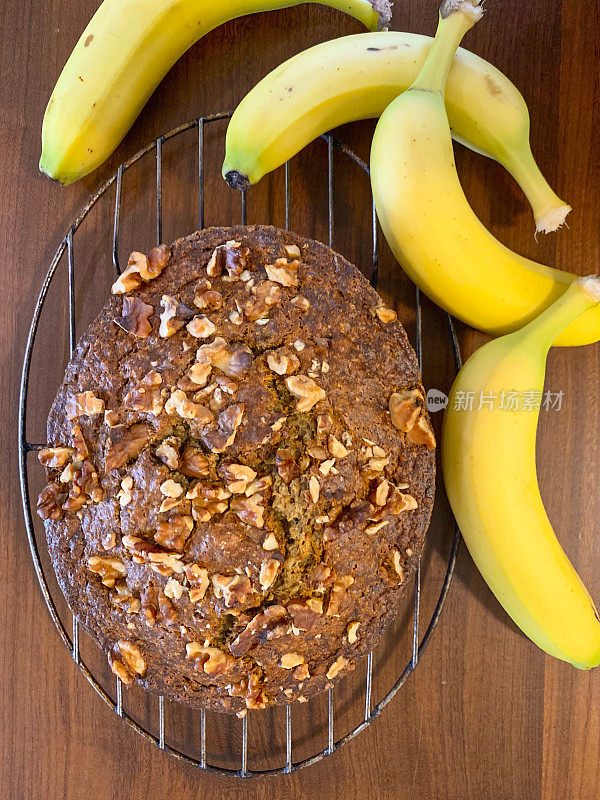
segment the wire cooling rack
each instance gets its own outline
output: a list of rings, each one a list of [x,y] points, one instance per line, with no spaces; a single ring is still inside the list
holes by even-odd
[[[211,759],[211,738],[208,732],[208,718],[216,712],[197,711],[191,725],[194,748],[171,742],[167,729],[165,706],[175,706],[159,698],[150,720],[141,720],[128,710],[120,680],[88,665],[81,651],[81,631],[77,618],[71,615],[70,625],[59,608],[62,601],[59,590],[52,582],[51,568],[45,558],[45,540],[31,510],[30,468],[41,470],[33,456],[46,444],[29,442],[26,431],[32,355],[42,313],[59,266],[66,265],[69,356],[73,353],[77,341],[75,305],[76,297],[76,277],[74,238],[85,218],[114,184],[115,194],[112,228],[111,260],[116,273],[120,274],[119,243],[122,215],[123,175],[141,160],[155,157],[156,243],[163,240],[163,144],[188,131],[196,134],[198,227],[204,227],[207,194],[205,168],[205,132],[208,125],[229,119],[231,114],[221,113],[193,120],[157,138],[123,164],[93,195],[71,225],[56,251],[42,285],[34,310],[24,356],[20,393],[18,430],[20,482],[26,529],[35,570],[45,602],[59,635],[78,667],[102,699],[125,722],[146,740],[178,759],[208,771],[242,778],[292,772],[317,762],[356,736],[376,719],[416,668],[437,623],[451,582],[460,540],[459,530],[454,526],[449,554],[445,559],[445,573],[431,614],[424,631],[421,619],[422,570],[420,561],[416,572],[412,602],[412,639],[409,661],[395,675],[394,682],[377,702],[374,697],[375,653],[367,655],[364,681],[353,693],[352,702],[361,706],[359,721],[337,739],[336,694],[341,688],[329,689],[322,725],[326,746],[302,758],[295,758],[294,719],[299,710],[298,704],[286,706],[284,720],[269,719],[277,710],[252,713],[239,720],[228,717],[229,731],[224,753],[220,750],[217,755],[226,757],[227,764],[214,763],[224,758]],[[325,134],[327,167],[328,244],[333,247],[335,226],[334,211],[334,150],[368,175],[368,166],[350,149],[330,134]],[[266,725],[267,739],[273,736],[274,725],[280,726],[281,744],[277,753],[281,763],[256,770],[249,766],[249,741],[255,728]],[[423,360],[421,296],[415,289],[415,346],[420,368]],[[375,209],[372,205],[372,250],[370,282],[377,287],[379,242]],[[284,165],[284,200],[285,228],[290,226],[291,171],[289,162]],[[452,319],[446,314],[450,343],[456,370],[460,368],[461,356]],[[248,190],[241,193],[241,224],[246,224]]]

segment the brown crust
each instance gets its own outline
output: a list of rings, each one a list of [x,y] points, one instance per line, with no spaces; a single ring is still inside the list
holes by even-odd
[[[324,245],[269,226],[210,228],[174,242],[169,263],[160,276],[131,293],[153,308],[150,334],[141,338],[114,323],[123,310],[123,296],[112,296],[79,343],[48,418],[48,443],[89,453],[87,470],[59,477],[66,467],[45,467],[49,486],[44,501],[48,547],[60,586],[82,625],[111,657],[114,672],[137,679],[149,690],[193,706],[234,712],[313,696],[344,676],[376,642],[396,612],[399,597],[416,566],[433,506],[435,453],[393,427],[387,407],[393,392],[422,388],[415,355],[399,322],[380,312],[382,301],[356,268]],[[235,358],[226,362],[227,375],[213,365],[207,384],[218,378],[219,392],[199,399],[187,377],[198,347],[223,336]],[[212,295],[194,304],[215,247],[237,240],[247,273],[209,277]],[[253,311],[264,299],[265,266],[281,258],[294,262],[285,245],[300,248],[299,266],[290,266],[290,286],[275,282],[277,301],[256,321]],[[167,339],[158,335],[163,295],[175,297],[183,323]],[[104,403],[104,412],[72,418],[76,395],[91,392]],[[206,410],[195,419],[181,417],[178,403],[164,407],[178,381],[185,400]],[[187,332],[191,309],[214,323],[215,329],[202,340]],[[397,487],[395,505],[377,506],[373,495],[382,476]],[[308,399],[309,410],[299,413],[297,407],[311,383],[324,391]],[[243,492],[254,474],[268,479],[250,498]],[[203,574],[209,577],[201,599],[191,602],[191,588],[201,587]],[[46,465],[81,456],[61,453],[45,457]],[[195,574],[172,569],[178,562],[196,566]],[[224,499],[209,493],[229,487],[236,491]],[[97,412],[99,404],[87,395],[80,400]],[[97,559],[117,559],[117,573]],[[159,512],[159,505],[179,502],[179,506]],[[203,335],[207,322],[190,327]],[[400,491],[417,500],[399,502]]]

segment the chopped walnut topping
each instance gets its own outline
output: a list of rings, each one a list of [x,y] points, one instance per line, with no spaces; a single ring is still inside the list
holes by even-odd
[[[161,590],[158,595],[159,614],[168,626],[175,626],[178,622],[178,612],[176,607],[173,602],[173,599]],[[172,583],[170,582],[179,583],[171,578],[165,587],[165,591]]]
[[[230,671],[235,664],[235,660],[231,655],[227,654],[215,647],[209,646],[203,646],[197,642],[187,642],[186,649],[187,658],[195,660],[198,669],[203,669],[206,674],[224,674]]]
[[[348,455],[348,451],[344,445],[334,436],[331,433],[328,437],[328,447],[331,455],[338,459],[342,459]]]
[[[119,416],[117,412],[113,410],[105,410],[104,415],[104,420],[107,425],[112,428],[119,426]]]
[[[292,353],[288,354],[282,349],[270,352],[267,356],[267,364],[272,371],[281,376],[291,374],[300,368],[300,360]]]
[[[292,258],[301,258],[301,252],[299,248],[296,244],[290,244],[292,245],[286,244],[288,245],[284,245],[284,249],[287,255]]]
[[[173,516],[169,521],[163,521],[158,523],[154,538],[156,542],[168,550],[183,551],[186,542],[190,535],[193,528],[193,521],[192,517],[185,515]]]
[[[240,494],[244,493],[248,487],[256,477],[257,473],[249,467],[241,464],[232,463],[220,464],[219,471],[224,480],[228,490],[234,494]]]
[[[91,391],[86,391],[73,396],[65,403],[65,411],[68,419],[71,420],[80,416],[93,416],[104,412],[105,405],[103,400],[99,398]]]
[[[182,329],[186,321],[190,319],[194,316],[194,311],[170,295],[163,295],[161,299],[161,305],[162,309],[160,316],[159,336],[163,338],[169,338]]]
[[[245,491],[246,496],[249,497],[257,493],[262,493],[266,492],[268,488],[272,486],[272,477],[269,475],[264,475],[252,481],[248,486]]]
[[[248,623],[244,629],[229,646],[232,653],[238,657],[242,656],[260,639],[272,640],[287,634],[290,630],[286,609],[279,605],[273,605],[265,608],[263,612],[256,614]]]
[[[324,530],[323,537],[325,541],[332,541],[343,535],[346,535],[357,529],[362,527],[371,517],[374,511],[374,507],[369,503],[364,501],[354,500],[335,520],[335,522]]]
[[[153,280],[160,275],[168,263],[170,256],[170,248],[164,244],[160,244],[150,250],[147,257],[146,272],[140,274],[145,281]]]
[[[249,578],[245,575],[238,575],[230,576],[215,574],[212,578],[213,589],[217,598],[223,598],[226,606],[229,608],[244,603],[246,599],[252,590],[251,584]]]
[[[286,669],[293,669],[298,666],[305,663],[305,657],[297,653],[291,652],[283,655],[280,660],[279,666]]]
[[[287,449],[280,449],[276,451],[275,462],[279,475],[287,486],[291,483],[291,481],[299,477],[301,473],[300,468],[293,456],[292,451]]]
[[[252,297],[246,302],[243,308],[244,314],[250,321],[258,321],[259,319],[266,318],[270,309],[281,302],[281,288],[276,282],[269,280],[264,280],[252,287]]]
[[[365,527],[365,533],[369,535],[373,535],[385,526],[389,524],[389,520],[384,520],[384,521]]]
[[[269,280],[280,284],[285,287],[298,286],[298,281],[297,273],[300,263],[298,260],[290,261],[284,258],[278,258],[273,265],[266,265],[265,269]]]
[[[375,505],[381,507],[385,506],[387,501],[391,486],[391,484],[385,479],[380,479],[378,482],[376,487],[370,498]]]
[[[131,459],[137,457],[150,440],[153,434],[153,429],[150,425],[143,423],[137,423],[125,429],[113,428],[110,434],[115,436],[115,440],[110,443],[105,462],[105,470],[107,473],[124,465]]]
[[[202,339],[207,338],[215,332],[216,328],[215,324],[207,317],[203,315],[197,315],[186,326],[187,331],[194,337]]]
[[[404,580],[404,569],[402,563],[400,554],[398,550],[394,549],[392,553],[392,565],[394,570],[400,578],[401,584]]]
[[[195,296],[199,296],[207,291],[212,290],[212,284],[209,280],[205,278],[201,278],[197,283],[195,287]]]
[[[394,489],[386,504],[386,510],[395,515],[405,511],[415,510],[418,506],[418,503],[412,495],[403,493],[398,487],[394,487]]]
[[[241,379],[245,377],[252,365],[252,351],[245,345],[230,345],[221,337],[216,337],[212,342],[201,346],[197,352],[197,362],[207,364],[218,369],[230,378]]]
[[[193,478],[202,478],[209,476],[209,461],[198,446],[191,444],[187,444],[181,457],[181,463],[179,469],[185,476]]]
[[[354,578],[350,575],[343,576],[340,576],[334,581],[330,591],[329,600],[326,612],[326,616],[338,616],[340,605],[346,594],[348,587],[354,583]]]
[[[243,317],[241,311],[236,308],[229,315],[229,319],[231,323],[237,326],[242,325],[243,321]],[[237,305],[237,300],[236,303]]]
[[[407,434],[407,439],[417,445],[424,445],[429,450],[435,450],[436,442],[433,430],[430,423],[423,413],[418,419],[416,423]]]
[[[76,451],[72,448],[68,447],[51,447],[43,449],[39,452],[38,457],[41,464],[47,468],[52,469],[64,466],[70,459]]]
[[[248,689],[245,701],[248,710],[260,710],[266,708],[268,697],[262,689],[262,682],[260,675],[252,674],[249,679],[248,684]]]
[[[310,598],[307,600],[299,599],[288,602],[287,607],[288,613],[292,619],[294,628],[298,630],[311,630],[320,617],[323,613],[323,601],[319,598]]]
[[[153,370],[146,375],[138,385],[128,392],[124,399],[124,404],[126,408],[130,408],[137,411],[146,412],[158,417],[163,409],[163,401],[160,387],[163,382],[162,376],[157,372]]]
[[[207,265],[207,274],[211,277],[220,277],[224,268],[231,278],[239,277],[246,267],[248,250],[241,247],[241,243],[233,240],[231,240],[215,248]]]
[[[293,306],[302,312],[306,312],[310,307],[310,301],[305,297],[301,295],[297,295],[290,301]]]
[[[123,657],[126,664],[130,671],[141,676],[146,672],[146,663],[138,646],[131,642],[123,640],[118,640],[117,645],[118,649]]]
[[[256,493],[249,497],[241,496],[238,495],[232,498],[230,506],[232,511],[245,523],[253,526],[257,528],[262,528],[264,524],[264,499],[260,494]]]
[[[397,319],[397,315],[395,311],[386,306],[382,304],[375,308],[375,313],[381,322],[388,323]]]
[[[132,490],[134,482],[132,476],[128,475],[123,478],[121,482],[121,487],[119,492],[117,492],[117,496],[120,506],[123,507],[127,506],[132,500]]]
[[[331,568],[323,563],[319,563],[315,568],[310,576],[309,583],[318,591],[324,591],[332,584],[335,578],[335,574],[332,572]]]
[[[182,485],[171,479],[168,479],[160,485],[160,490],[163,495],[167,497],[175,498],[179,498],[184,492],[184,488]]]
[[[394,392],[391,396],[389,402],[389,409],[392,422],[395,427],[399,430],[406,433],[412,429],[423,412],[424,404],[424,399],[423,395],[419,389],[412,389],[399,392]]]
[[[325,398],[325,391],[316,384],[314,380],[304,375],[294,375],[285,379],[286,386],[291,393],[300,399],[296,406],[296,410],[301,413],[311,410],[316,403]]]
[[[218,418],[217,429],[203,432],[202,437],[204,443],[213,453],[222,453],[232,444],[235,439],[237,430],[242,421],[245,405],[240,403],[236,403],[231,405],[219,414]]]
[[[112,294],[124,294],[140,287],[144,281],[148,282],[158,276],[163,270],[167,264],[170,256],[170,250],[166,245],[162,244],[151,250],[147,256],[135,251],[130,254],[127,267],[112,286]]]
[[[194,385],[194,389],[205,387],[208,381],[212,369],[210,365],[195,362],[190,368],[186,374],[187,379]]]
[[[124,685],[131,685],[133,682],[133,676],[129,670],[123,662],[115,657],[112,652],[108,654],[108,661],[112,672]]]
[[[128,266],[113,284],[111,290],[111,294],[125,294],[139,288],[143,283],[140,272],[142,270],[147,271],[147,257],[143,254],[135,251],[130,254],[128,261]]]
[[[307,679],[310,675],[308,664],[304,663],[297,666],[294,670],[293,675],[294,679],[299,681],[303,681]]]
[[[196,564],[187,564],[185,567],[185,574],[189,584],[189,590],[190,602],[195,603],[201,601],[205,595],[209,585],[208,571]]]
[[[169,511],[177,507],[183,502],[183,498],[175,498],[165,497],[162,501],[159,509],[159,513],[164,513]]]
[[[161,589],[158,594],[158,605],[160,617],[170,626],[174,626],[178,620],[177,610],[169,597]]]
[[[147,625],[152,626],[156,623],[158,612],[158,603],[153,583],[149,583],[142,588],[140,595],[141,606],[145,619]]]
[[[311,476],[309,480],[309,491],[311,499],[315,504],[318,502],[320,493],[320,485],[318,480],[315,476]]]
[[[173,578],[170,578],[165,586],[164,590],[164,594],[171,600],[180,600],[186,589],[180,582]]]
[[[148,559],[154,568],[159,567],[163,569],[156,569],[156,571],[163,575],[168,576],[173,572],[178,573],[183,573],[184,567],[180,560],[181,556],[173,553],[159,552],[148,552],[147,555]]]
[[[361,622],[356,621],[352,621],[347,627],[347,635],[349,644],[354,644],[357,642],[358,638],[357,632]]]
[[[322,474],[326,476],[332,471],[335,463],[335,459],[329,459],[322,462],[319,466],[319,470]]]
[[[196,292],[194,299],[194,305],[200,309],[205,310],[219,310],[223,305],[223,296],[217,291],[209,289],[201,293]]]
[[[116,579],[126,574],[126,567],[120,559],[111,557],[92,556],[88,558],[88,566],[90,570],[100,576],[103,584],[110,588],[114,587]]]
[[[103,548],[106,550],[112,550],[116,545],[116,535],[115,531],[109,530],[104,533],[101,540]]]
[[[65,498],[66,493],[62,487],[56,483],[49,483],[42,491],[39,496],[37,503],[37,513],[43,519],[52,519],[56,520],[61,518],[63,514],[62,504]]]
[[[184,392],[180,389],[176,389],[171,391],[171,395],[165,404],[164,408],[167,414],[172,415],[176,414],[183,419],[193,419],[201,425],[205,425],[211,422],[214,418],[211,411],[201,404],[189,400]]]
[[[115,324],[123,330],[139,338],[147,338],[152,331],[152,327],[149,318],[154,313],[154,308],[150,305],[145,303],[138,297],[128,295],[123,298],[121,315],[114,318]]]
[[[267,551],[271,551],[277,549],[279,545],[276,537],[274,533],[270,532],[265,538],[262,544],[262,548]]]
[[[179,444],[177,439],[171,438],[163,440],[156,448],[155,453],[156,457],[171,470],[176,470],[180,467]]]
[[[330,666],[326,674],[327,679],[331,680],[339,674],[342,670],[348,666],[349,662],[347,658],[342,655],[340,655]]]
[[[307,602],[308,608],[316,614],[323,614],[323,598],[310,598],[305,602]]]
[[[262,563],[259,575],[259,582],[262,590],[267,591],[272,585],[277,575],[281,563],[275,559],[270,559]]]
[[[192,500],[192,515],[195,520],[201,522],[207,522],[216,514],[224,513],[228,507],[227,500],[232,494],[217,484],[213,484],[209,483],[205,484],[199,482],[187,493],[186,498]]]
[[[78,424],[74,424],[71,429],[71,442],[76,451],[77,459],[79,461],[83,461],[90,458],[90,454],[81,426]]]

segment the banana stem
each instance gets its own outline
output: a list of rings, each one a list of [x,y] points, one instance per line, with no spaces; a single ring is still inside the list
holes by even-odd
[[[555,230],[563,224],[571,208],[559,198],[549,185],[540,170],[529,148],[520,146],[517,153],[514,147],[507,147],[506,152],[506,163],[510,172],[523,190],[532,208],[536,224],[536,232],[542,232],[547,233]]]
[[[440,15],[435,38],[422,69],[409,89],[444,93],[448,75],[455,53],[462,39],[466,33],[482,15],[483,11],[478,4],[480,0],[446,0],[440,10]]]
[[[600,304],[600,277],[593,275],[574,280],[563,294],[550,306],[536,318],[519,331],[509,335],[519,337],[521,345],[528,341],[534,349],[539,348],[538,352],[547,352],[561,332],[584,312]]]

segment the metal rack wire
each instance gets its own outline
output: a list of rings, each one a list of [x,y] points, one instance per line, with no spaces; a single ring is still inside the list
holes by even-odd
[[[73,353],[77,341],[75,310],[75,264],[73,239],[82,222],[111,186],[116,183],[112,238],[112,262],[116,273],[120,275],[119,250],[123,174],[143,157],[154,152],[156,169],[156,242],[162,242],[163,210],[163,144],[186,131],[197,130],[198,185],[198,228],[204,228],[205,190],[205,128],[208,124],[229,119],[230,113],[220,113],[193,120],[159,137],[118,167],[117,171],[95,193],[76,218],[58,247],[44,280],[34,310],[24,356],[20,391],[18,432],[20,485],[27,534],[35,571],[48,610],[60,636],[79,668],[102,699],[131,727],[145,739],[178,759],[208,771],[245,778],[257,775],[290,773],[319,761],[355,737],[378,717],[417,666],[437,623],[451,582],[461,535],[455,526],[443,582],[435,606],[424,633],[420,632],[421,563],[417,569],[414,585],[411,658],[380,702],[373,704],[373,651],[367,655],[364,689],[364,714],[361,722],[339,739],[335,735],[335,689],[329,689],[327,712],[327,747],[302,760],[294,760],[293,707],[289,704],[285,710],[285,762],[276,768],[251,770],[248,766],[249,715],[240,720],[240,769],[219,766],[209,763],[207,755],[207,713],[202,709],[199,713],[199,758],[167,743],[165,729],[165,705],[163,696],[158,698],[158,734],[152,733],[125,711],[121,681],[116,678],[114,700],[80,656],[80,632],[78,620],[73,616],[71,629],[63,623],[44,572],[34,528],[29,489],[28,455],[43,448],[45,444],[28,442],[26,431],[29,383],[32,355],[41,315],[52,281],[66,253],[68,290],[69,354]],[[330,134],[324,134],[327,150],[328,209],[328,244],[333,247],[335,222],[334,213],[334,150],[340,151],[368,175],[368,166],[353,152]],[[374,204],[372,210],[372,266],[370,281],[376,287],[378,274],[378,232]],[[422,318],[420,293],[416,288],[415,301],[416,352],[420,368],[422,364]],[[289,229],[291,176],[289,162],[284,166],[285,226]],[[460,368],[461,356],[452,319],[446,314],[455,367]],[[241,223],[246,225],[247,191],[241,196]]]

